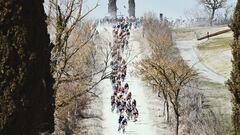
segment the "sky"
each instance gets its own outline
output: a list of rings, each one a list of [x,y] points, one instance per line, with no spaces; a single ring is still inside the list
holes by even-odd
[[[136,6],[136,15],[137,17],[142,16],[145,12],[152,11],[158,14],[161,13],[163,13],[165,17],[173,19],[177,18],[181,18],[185,16],[184,15],[185,11],[192,9],[197,9],[199,6],[199,2],[198,4],[197,0],[135,0]],[[92,12],[91,15],[91,16],[95,18],[107,16],[108,0],[85,0],[87,7],[90,8],[94,6],[97,2],[99,3],[99,7]],[[118,15],[120,14],[126,16],[127,16],[128,4],[128,0],[117,0],[118,11]],[[231,2],[237,1],[235,0],[228,0]],[[123,7],[125,6],[126,8]]]

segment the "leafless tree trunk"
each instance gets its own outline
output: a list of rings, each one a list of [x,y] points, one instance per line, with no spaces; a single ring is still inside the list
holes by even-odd
[[[169,117],[170,119],[169,114],[169,105],[168,100],[165,100],[164,103],[163,116],[165,116],[167,121],[168,123],[169,121]]]
[[[165,112],[165,104],[166,106],[166,112],[167,110],[166,115],[166,119],[168,123],[169,121],[169,117],[170,119],[169,112],[169,102],[168,97],[165,91],[166,90],[162,90],[163,96],[165,101],[164,102],[164,114]]]
[[[117,0],[109,0],[108,3],[109,1],[108,6],[108,12],[111,18],[117,18]]]
[[[129,17],[135,17],[135,0],[128,0],[129,7],[128,11],[129,15]]]
[[[215,15],[216,9],[213,8],[211,11],[210,18],[209,19],[209,23],[211,27],[213,24],[213,20]]]

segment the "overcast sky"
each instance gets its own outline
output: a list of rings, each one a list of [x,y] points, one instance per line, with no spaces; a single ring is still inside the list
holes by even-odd
[[[198,0],[135,0],[136,4],[136,16],[141,16],[146,12],[148,11],[152,11],[158,13],[162,13],[169,18],[175,19],[174,18],[184,17],[184,12],[187,10],[193,9],[197,9],[199,5],[200,4],[196,1]],[[102,17],[107,15],[107,12],[108,0],[99,0],[99,7],[92,13],[91,14],[92,17]],[[125,16],[127,15],[128,5],[128,0],[117,0],[117,4],[119,11],[118,9],[118,14],[121,14]],[[93,7],[97,2],[97,0],[85,0],[87,7]],[[231,2],[237,1],[235,0],[228,0]],[[126,8],[123,7],[125,6]]]

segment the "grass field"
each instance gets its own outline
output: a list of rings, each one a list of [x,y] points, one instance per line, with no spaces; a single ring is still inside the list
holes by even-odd
[[[231,48],[230,46],[233,39],[232,36],[232,32],[230,32],[211,38],[210,39],[200,43],[196,49],[198,56],[204,65],[206,66],[213,71],[227,78],[229,78],[232,67],[231,62],[232,57],[231,52]],[[211,107],[211,108],[216,114],[222,124],[223,128],[224,128],[226,133],[231,134],[231,116],[232,112],[231,107],[231,95],[228,89],[225,85],[212,82],[208,80],[204,80],[200,81],[202,82],[201,86],[202,86],[204,90],[203,91],[204,95],[206,96],[207,102]],[[220,30],[227,29],[225,28],[218,28],[214,30],[214,28],[213,28],[210,33],[212,33]],[[209,30],[205,29],[201,31],[203,33]]]
[[[197,50],[198,55],[203,63],[205,65],[210,69],[215,72],[225,77],[229,77],[230,76],[231,66],[231,58],[232,58],[231,54],[231,50],[230,45],[232,41],[233,38],[231,37],[215,37],[217,38],[212,38],[198,45]]]
[[[215,38],[209,39],[209,40],[205,42],[200,44],[197,48],[202,51],[203,50],[208,50],[223,49],[229,49],[230,47],[230,45],[233,39],[232,37],[225,37],[221,38]]]
[[[212,38],[203,42],[198,42],[200,43],[196,49],[199,58],[204,65],[213,71],[228,78],[231,70],[231,58],[232,58],[230,45],[232,41],[232,34],[233,33],[229,32]],[[221,124],[222,128],[226,134],[231,134],[231,123],[232,105],[231,100],[232,96],[227,87],[223,84],[216,83],[204,77],[201,77],[200,82],[200,89],[204,96],[203,104],[210,108],[218,119]],[[196,40],[196,32],[200,37],[204,36],[207,32],[212,33],[229,28],[228,27],[224,27],[208,27],[198,28],[186,29],[182,28],[173,30],[177,40]]]
[[[193,32],[193,30],[189,28],[176,28],[171,30],[173,31],[171,32],[180,33],[184,33]]]
[[[208,104],[210,108],[215,114],[215,115],[218,119],[221,124],[221,125],[224,130],[225,134],[232,134],[231,131],[231,121],[232,107],[231,98],[231,94],[228,90],[227,86],[226,86],[222,84],[212,82],[208,80],[203,79],[202,78],[200,87],[203,89],[202,92],[204,95],[206,99],[204,100],[204,104],[208,106]]]

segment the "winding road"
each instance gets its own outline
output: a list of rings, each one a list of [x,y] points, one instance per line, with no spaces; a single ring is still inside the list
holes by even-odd
[[[208,68],[202,63],[197,55],[196,50],[195,50],[198,44],[198,41],[196,40],[189,40],[187,41],[176,41],[176,45],[179,50],[182,57],[187,63],[190,67],[192,67],[198,71],[200,75],[209,79],[214,82],[215,82],[219,83],[224,84],[227,79],[227,78],[224,77],[216,73]]]

